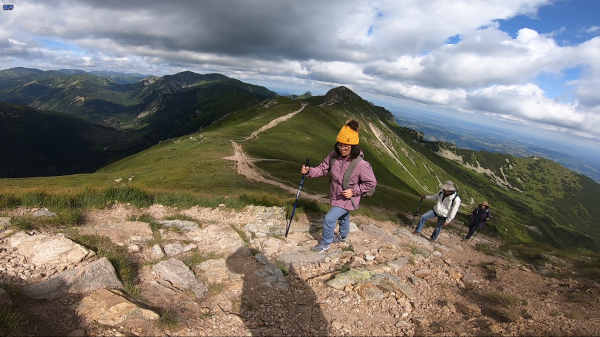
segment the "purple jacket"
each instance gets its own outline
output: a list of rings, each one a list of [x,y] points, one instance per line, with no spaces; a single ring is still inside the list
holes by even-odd
[[[343,182],[344,174],[351,162],[350,156],[344,157],[338,156],[330,169],[330,159],[335,153],[333,150],[318,167],[311,167],[307,175],[312,178],[326,176],[331,170],[330,199],[331,206],[336,206],[348,210],[355,210],[351,201],[342,195],[343,189]],[[357,165],[353,171],[349,182],[350,188],[353,192],[352,200],[358,209],[361,195],[373,189],[377,184],[375,176],[371,166],[366,160],[362,160]]]

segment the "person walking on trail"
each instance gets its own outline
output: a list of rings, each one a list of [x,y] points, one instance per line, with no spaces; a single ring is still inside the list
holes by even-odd
[[[302,166],[301,172],[311,178],[321,177],[330,174],[330,203],[332,207],[325,217],[321,243],[310,249],[317,252],[324,252],[329,250],[331,243],[345,242],[350,229],[349,220],[349,210],[357,210],[362,195],[366,194],[374,189],[377,183],[370,163],[364,160],[364,155],[359,145],[359,131],[360,123],[352,118],[342,128],[337,136],[334,151],[330,152],[321,164],[315,167]],[[339,235],[334,235],[337,220],[339,223]],[[352,170],[346,175],[348,169]],[[345,183],[348,187],[344,188]]]
[[[456,194],[456,189],[453,182],[448,179],[445,183],[440,185],[440,189],[438,193],[430,196],[422,195],[421,198],[431,200],[437,202],[433,209],[423,214],[415,231],[415,234],[420,234],[427,220],[437,216],[437,222],[436,227],[429,240],[435,241],[439,235],[443,226],[447,226],[457,214],[461,201],[460,197]]]
[[[492,218],[491,212],[489,209],[489,205],[487,201],[484,201],[478,205],[480,206],[473,211],[468,215],[472,216],[471,220],[468,234],[466,235],[464,239],[467,240],[474,234],[476,230],[484,227],[487,221],[488,221]]]

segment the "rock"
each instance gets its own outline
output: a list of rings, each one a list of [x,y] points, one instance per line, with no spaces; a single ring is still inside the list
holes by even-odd
[[[419,278],[412,276],[410,278],[409,276],[409,281],[414,285],[419,285],[420,283],[425,282]]]
[[[11,224],[11,218],[9,217],[0,217],[0,231],[1,231],[5,230],[9,228]]]
[[[365,256],[365,260],[370,261],[371,261],[375,260],[375,256],[374,255],[366,254]]]
[[[434,251],[432,255],[437,257],[439,258],[443,258],[443,257],[442,253],[438,251]]]
[[[263,254],[259,253],[260,254],[256,254],[254,257],[256,260],[258,262],[264,265],[265,265],[270,263],[268,259]]]
[[[33,217],[56,217],[57,215],[56,213],[52,212],[45,208],[38,210],[33,212]]]
[[[185,233],[189,240],[194,241],[198,247],[198,251],[204,253],[215,253],[224,257],[227,257],[241,250],[246,251],[246,255],[250,255],[249,250],[245,247],[244,242],[236,231],[230,225],[210,225],[204,228],[192,231],[186,232]]]
[[[554,256],[546,254],[541,254],[540,256],[541,258],[549,261],[556,265],[563,266],[568,266],[569,264],[568,262],[564,260]]]
[[[255,275],[262,278],[267,286],[285,291],[289,290],[289,285],[281,269],[276,265],[271,263],[267,263],[254,272]]]
[[[85,330],[80,330],[74,330],[66,336],[69,337],[84,337],[85,335]]]
[[[429,324],[429,322],[426,318],[422,317],[413,317],[412,319],[413,323],[417,326],[425,326]]]
[[[410,262],[410,257],[406,256],[404,257],[400,257],[397,259],[393,261],[388,261],[386,264],[395,271],[397,271],[403,267],[409,260]]]
[[[83,227],[79,230],[80,234],[104,236],[109,238],[114,243],[120,246],[135,244],[144,245],[146,242],[154,239],[152,231],[148,223],[137,221],[125,221],[121,222],[110,222],[92,226],[87,226]]]
[[[11,298],[10,297],[8,293],[2,288],[0,288],[0,308],[6,307],[10,307],[12,304]]]
[[[202,299],[208,291],[208,289],[206,285],[195,277],[194,273],[182,262],[176,259],[172,258],[158,263],[151,268],[153,272],[159,279],[159,283],[170,288],[181,290],[189,290],[193,292],[198,299]],[[160,283],[161,280],[166,282]]]
[[[141,292],[141,296],[150,304],[155,307],[174,309],[173,311],[180,312],[185,312],[188,317],[197,317],[202,315],[202,309],[197,303],[192,300],[188,294],[165,287],[159,284],[155,281],[149,281],[141,284],[139,288]]]
[[[376,274],[371,278],[371,282],[376,285],[390,292],[400,292],[409,299],[414,299],[414,293],[411,287],[402,282],[397,276],[382,273],[380,274]]]
[[[45,281],[27,286],[23,288],[23,292],[29,297],[37,299],[47,299],[57,297],[64,293],[73,293],[86,294],[102,288],[122,288],[123,286],[117,277],[114,268],[107,258],[104,257],[99,260],[88,264],[84,266],[60,273]]]
[[[381,300],[385,298],[385,295],[383,291],[376,286],[371,283],[366,283],[362,285],[361,285],[358,291],[359,294],[364,300],[369,301],[377,301]]]
[[[456,302],[455,307],[464,314],[468,316],[480,315],[481,314],[481,310],[478,306],[474,304],[469,304],[457,303]]]
[[[470,273],[465,272],[462,276],[462,280],[465,284],[469,284],[472,285],[480,283],[480,282],[476,277],[476,276]]]
[[[172,257],[192,250],[198,247],[194,244],[189,244],[185,246],[182,245],[178,243],[174,243],[172,244],[166,244],[163,248],[163,249],[167,256]]]
[[[282,246],[283,242],[280,240],[276,238],[267,238],[262,244],[262,251],[264,255],[268,256],[272,256],[278,253]]]
[[[348,285],[353,285],[359,283],[368,283],[371,277],[377,273],[371,271],[358,269],[351,269],[350,271],[342,273],[337,274],[333,280],[326,282],[327,285],[334,288],[338,290],[342,290]]]
[[[401,244],[397,239],[378,228],[372,225],[366,225],[361,227],[362,231],[372,237],[381,242],[387,243],[396,246],[401,246]]]
[[[255,220],[245,225],[245,228],[248,232],[265,234],[267,236],[284,235],[285,233],[286,225],[285,210],[281,207],[276,206],[272,207],[257,206],[252,209],[252,215]],[[308,232],[308,226],[307,224],[305,228]],[[289,229],[293,231],[293,228]],[[297,224],[295,227],[298,228]]]
[[[414,272],[414,276],[422,279],[430,275],[431,275],[431,270],[425,269],[421,269]]]
[[[353,245],[354,253],[358,256],[363,256],[369,253],[370,251],[370,250],[367,246],[360,244],[355,244]]]
[[[122,297],[118,292],[103,289],[83,299],[76,309],[76,314],[86,319],[95,321],[100,324],[112,326],[117,326],[126,321],[133,320],[150,321],[157,320],[161,317],[153,311],[141,308]]]
[[[140,246],[139,246],[135,244],[132,244],[127,247],[127,251],[130,253],[139,252],[141,250]]]
[[[396,234],[400,236],[404,236],[407,237],[414,242],[425,248],[427,251],[432,252],[434,251],[434,248],[432,244],[425,238],[417,235],[413,235],[412,232],[405,228],[400,228],[396,230]]]
[[[10,244],[13,248],[16,248],[16,252],[21,255],[27,257],[28,261],[39,267],[59,265],[59,266],[77,264],[87,256],[94,253],[68,239],[62,236],[56,235],[50,235],[40,234],[31,236],[23,232],[19,232],[9,238]]]
[[[449,252],[450,250],[449,248],[439,243],[434,243],[435,250],[436,249],[441,250],[445,252]]]
[[[211,260],[208,260],[194,267],[194,270],[199,277],[208,284],[212,284],[223,283],[228,281],[241,280],[241,275],[230,272],[228,268],[224,259],[215,259]]]
[[[173,227],[178,228],[183,231],[191,231],[199,229],[199,225],[195,222],[191,221],[177,220],[162,220],[156,222],[162,225],[162,226],[171,228]]]
[[[380,288],[390,292],[400,292],[410,299],[414,298],[414,294],[412,288],[400,281],[399,277],[383,273],[375,273],[377,272],[361,269],[351,269],[350,271],[338,274],[334,277],[335,278],[325,283],[329,286],[342,291],[346,286],[360,284],[372,283]]]
[[[152,246],[150,250],[150,255],[152,259],[160,259],[164,257],[165,255],[163,252],[162,248],[157,244],[156,244]]]
[[[276,261],[280,262],[289,267],[299,270],[305,266],[317,266],[329,260],[328,264],[333,265],[337,264],[340,260],[348,257],[353,254],[352,252],[342,251],[330,251],[323,253],[311,252],[307,246],[305,249],[301,249],[284,253],[277,256]]]

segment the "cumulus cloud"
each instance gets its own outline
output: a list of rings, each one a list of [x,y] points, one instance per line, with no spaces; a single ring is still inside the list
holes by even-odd
[[[600,135],[598,120],[600,101],[595,91],[600,84],[600,36],[574,46],[557,44],[552,33],[545,34],[523,27],[514,38],[500,29],[497,20],[523,15],[534,17],[541,6],[550,4],[552,0],[483,0],[479,1],[413,0],[379,0],[367,2],[357,0],[305,1],[299,2],[263,0],[241,1],[228,0],[167,2],[154,0],[114,1],[85,1],[64,0],[54,2],[28,1],[18,4],[14,10],[0,18],[0,60],[12,61],[11,66],[24,65],[48,69],[69,68],[101,69],[161,75],[190,70],[202,73],[217,72],[248,81],[278,81],[293,84],[328,86],[345,85],[359,92],[406,99],[449,107],[461,111],[489,113],[522,121],[537,122],[573,133]],[[547,98],[543,90],[533,83],[540,74],[554,74],[558,79],[567,68],[583,68],[581,78],[569,81],[575,100],[562,102]],[[70,50],[45,47],[38,39],[66,42],[76,47]],[[445,43],[451,36],[461,36],[456,44]],[[595,33],[599,28],[595,26],[587,28],[586,33]]]

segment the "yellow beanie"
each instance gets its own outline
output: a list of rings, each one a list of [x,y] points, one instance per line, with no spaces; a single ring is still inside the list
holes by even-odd
[[[360,127],[358,121],[351,119],[342,128],[338,134],[337,139],[336,137],[337,142],[345,144],[354,145],[359,145],[359,138],[358,131]]]

